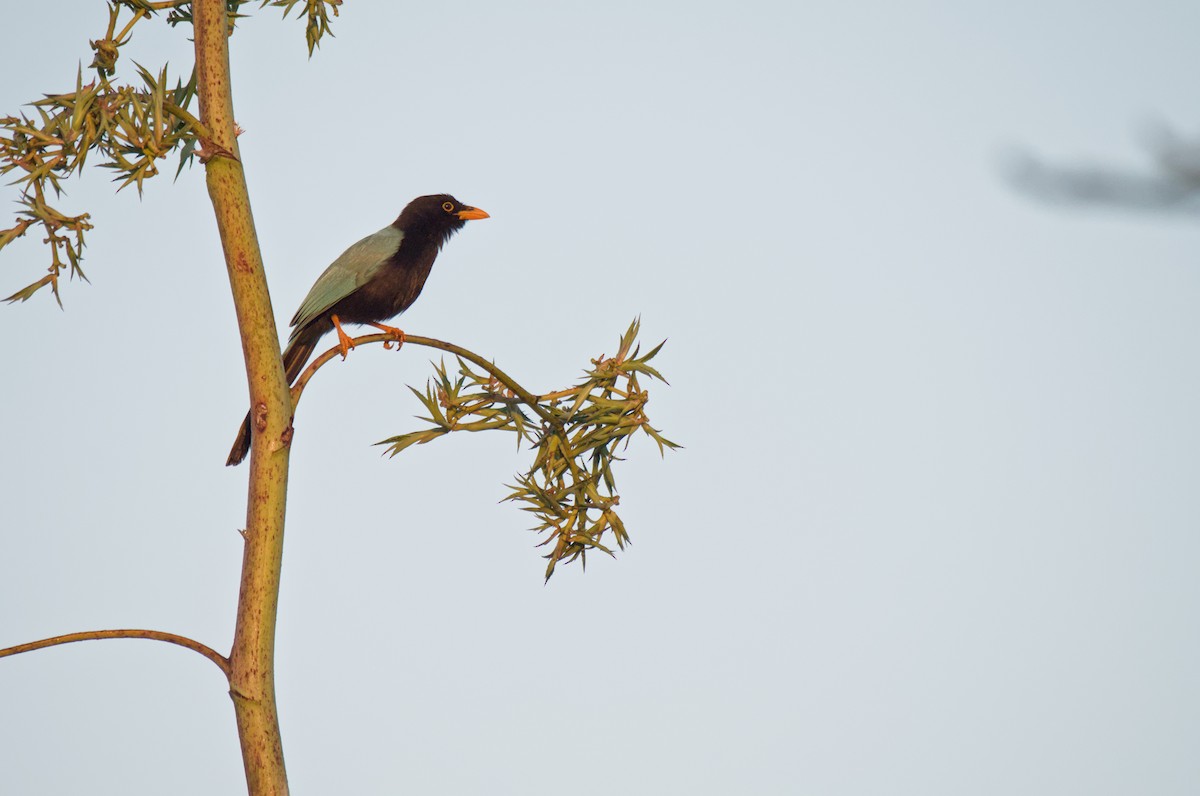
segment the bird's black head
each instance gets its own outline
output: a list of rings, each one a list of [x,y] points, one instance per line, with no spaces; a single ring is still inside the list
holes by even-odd
[[[482,210],[465,204],[448,194],[435,194],[416,198],[407,205],[393,225],[403,231],[407,240],[426,238],[436,243],[440,248],[450,236],[463,227],[468,220],[488,218],[489,214]]]

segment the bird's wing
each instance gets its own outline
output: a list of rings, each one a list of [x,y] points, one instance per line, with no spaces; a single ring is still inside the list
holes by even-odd
[[[400,229],[390,225],[352,245],[329,266],[315,282],[290,323],[298,331],[338,302],[360,288],[374,276],[388,259],[397,252],[404,235]]]

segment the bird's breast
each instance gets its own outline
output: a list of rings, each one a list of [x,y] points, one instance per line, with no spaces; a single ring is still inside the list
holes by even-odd
[[[362,286],[331,309],[331,314],[338,314],[341,320],[356,323],[383,322],[403,312],[418,298],[428,277],[437,254],[437,247],[425,247],[417,251],[411,249],[406,252],[403,244],[397,253],[388,259],[375,275]]]

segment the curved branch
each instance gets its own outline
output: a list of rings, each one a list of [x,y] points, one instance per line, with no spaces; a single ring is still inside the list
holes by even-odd
[[[130,629],[88,631],[63,635],[19,645],[0,650],[0,658],[58,645],[89,640],[128,638],[156,640],[178,645],[197,652],[217,665],[228,679],[230,672],[230,665],[228,659],[209,647],[195,640],[175,634],[152,630]]]
[[[454,344],[431,338],[405,334],[405,343],[434,348],[454,354],[482,368],[495,378],[535,412],[547,423],[553,423],[553,417],[541,404],[538,397],[532,394],[492,363],[472,352]],[[339,346],[334,346],[316,358],[301,374],[291,388],[293,406],[297,405],[307,383],[319,369],[341,353]],[[396,338],[388,334],[372,334],[353,338],[354,346],[375,343],[396,342]]]

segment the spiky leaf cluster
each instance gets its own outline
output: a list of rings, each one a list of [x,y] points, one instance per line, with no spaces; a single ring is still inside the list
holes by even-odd
[[[143,7],[150,4],[127,1],[110,4],[107,34],[91,43],[95,55],[90,67],[94,76],[86,85],[80,68],[73,91],[47,95],[31,104],[33,112],[0,118],[0,175],[16,172],[20,208],[15,226],[0,231],[0,249],[25,233],[32,226],[42,226],[52,255],[47,275],[8,297],[8,301],[26,300],[47,284],[61,304],[58,281],[62,274],[84,277],[81,267],[84,233],[92,228],[88,214],[68,215],[49,203],[63,195],[62,181],[81,170],[92,151],[104,159],[101,165],[114,171],[121,188],[134,183],[141,193],[144,180],[158,173],[157,161],[177,149],[184,149],[180,165],[191,156],[196,140],[198,122],[186,110],[195,95],[194,77],[170,87],[166,66],[156,75],[137,65],[140,87],[113,83],[120,48],[129,41],[134,24],[154,11]],[[123,9],[136,9],[121,31],[116,30]]]
[[[518,475],[506,500],[518,502],[537,519],[532,529],[546,537],[537,545],[549,547],[545,577],[549,579],[559,562],[568,563],[578,559],[585,565],[588,551],[598,550],[611,556],[630,541],[617,509],[620,503],[613,468],[633,435],[640,431],[655,440],[661,452],[679,447],[653,428],[645,411],[650,395],[640,386],[640,377],[666,381],[649,363],[662,348],[661,343],[643,356],[635,342],[641,324],[636,319],[620,340],[615,356],[597,356],[576,386],[538,396],[507,388],[507,377],[494,368],[474,369],[459,356],[454,376],[443,362],[435,366],[435,375],[422,390],[412,389],[429,414],[422,418],[433,427],[383,440],[392,456],[415,444],[424,444],[454,431],[511,430],[535,452],[532,466]]]
[[[155,74],[135,63],[140,85],[125,85],[114,82],[122,47],[129,42],[135,24],[165,10],[169,24],[191,23],[191,6],[188,0],[109,0],[107,32],[91,43],[90,81],[85,84],[81,68],[73,91],[47,95],[31,104],[32,111],[0,117],[0,176],[15,172],[19,206],[14,225],[0,231],[0,249],[37,226],[43,230],[52,255],[48,273],[5,299],[10,302],[27,300],[48,285],[61,306],[60,276],[86,278],[81,267],[86,232],[92,229],[88,212],[72,216],[55,206],[63,193],[63,181],[83,169],[90,152],[102,159],[101,166],[113,170],[120,189],[134,183],[140,194],[145,180],[159,173],[158,161],[178,150],[179,164],[176,174],[195,157],[230,154],[207,146],[207,132],[188,109],[195,95],[195,75],[171,88],[166,66]],[[306,35],[310,52],[329,31],[329,8],[336,15],[342,0],[305,0],[308,19]],[[225,0],[231,24],[240,17],[239,8],[250,0]],[[285,15],[301,0],[262,0],[262,6],[282,7]]]
[[[339,7],[344,0],[263,0],[263,6],[283,7],[285,19],[294,6],[302,2],[305,8],[306,22],[306,38],[310,57],[317,46],[324,35],[333,35],[330,28],[329,11],[332,10],[334,17],[339,15]]]

